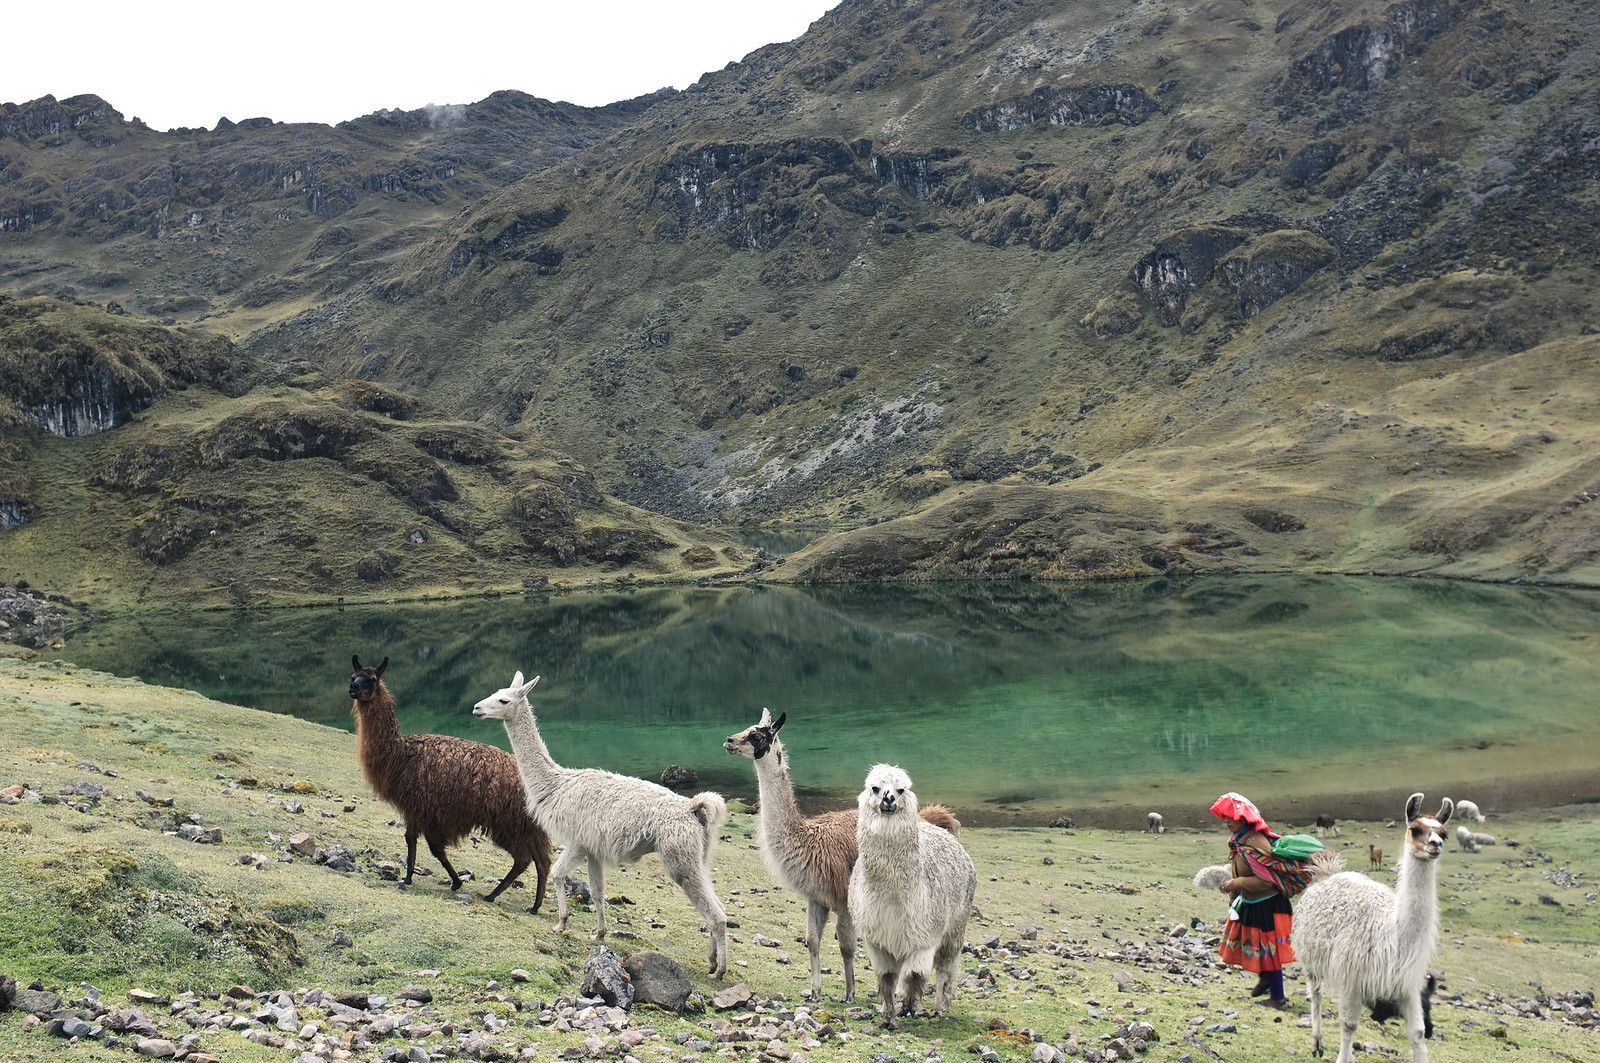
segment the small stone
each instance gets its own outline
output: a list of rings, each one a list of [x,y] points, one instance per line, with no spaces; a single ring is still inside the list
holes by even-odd
[[[335,932],[332,941],[333,945],[337,947],[348,947],[353,945],[353,937],[346,931],[341,929]]]
[[[299,832],[290,836],[288,840],[289,847],[294,851],[306,857],[314,857],[317,848],[312,835],[305,832]]]
[[[529,982],[532,978],[531,974],[526,970],[521,968],[517,968],[510,971],[510,976],[513,981],[520,982]]]
[[[162,1038],[141,1037],[132,1039],[131,1045],[135,1052],[153,1058],[173,1058],[177,1051],[177,1045],[172,1041]]]
[[[723,989],[716,993],[713,998],[713,1006],[719,1010],[728,1010],[746,1004],[754,995],[746,983],[739,983]]]
[[[635,1003],[647,1003],[670,1011],[681,1012],[686,1006],[692,991],[692,986],[684,969],[676,960],[657,951],[646,950],[632,954],[623,961],[623,967],[631,981]]]

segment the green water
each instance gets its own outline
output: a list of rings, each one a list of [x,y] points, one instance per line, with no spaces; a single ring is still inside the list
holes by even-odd
[[[385,655],[404,730],[452,733],[506,746],[502,725],[474,719],[469,707],[522,671],[543,676],[532,701],[556,760],[655,778],[670,763],[694,768],[707,788],[754,797],[753,767],[721,751],[722,738],[754,722],[763,706],[789,714],[784,735],[803,802],[814,809],[849,804],[873,762],[896,762],[908,770],[922,799],[951,803],[968,823],[1040,823],[1063,813],[1086,825],[1132,826],[1155,808],[1172,824],[1208,824],[1204,809],[1221,789],[1243,790],[1285,824],[1328,810],[1342,816],[1395,816],[1411,791],[1471,798],[1487,808],[1554,804],[1600,798],[1600,747],[1593,722],[1600,683],[1600,593],[1440,582],[1287,577],[1043,585],[1016,583],[652,590],[561,597],[107,619],[73,640],[64,656],[82,665],[200,691],[211,697],[351,729],[347,685],[352,653],[373,664]]]

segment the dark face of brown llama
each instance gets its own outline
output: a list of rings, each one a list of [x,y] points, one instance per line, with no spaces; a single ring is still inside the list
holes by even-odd
[[[376,694],[383,673],[387,666],[388,660],[387,655],[377,668],[363,667],[357,655],[352,655],[352,664],[355,670],[350,679],[349,694],[355,701],[363,703],[370,701]]]

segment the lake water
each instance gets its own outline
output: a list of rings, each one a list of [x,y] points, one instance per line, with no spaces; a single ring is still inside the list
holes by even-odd
[[[900,763],[924,801],[945,801],[969,824],[1042,823],[1066,814],[1082,825],[1139,826],[1146,808],[1162,811],[1169,825],[1212,826],[1205,808],[1224,789],[1252,795],[1275,824],[1304,824],[1320,811],[1363,819],[1397,816],[1410,792],[1473,799],[1488,810],[1600,800],[1600,745],[1594,721],[1600,686],[1600,593],[1429,581],[1272,577],[1082,584],[984,583],[675,589],[382,606],[164,615],[104,620],[72,640],[63,656],[84,666],[196,690],[215,698],[352,729],[347,688],[352,653],[373,665],[385,655],[404,730],[455,734],[507,746],[502,725],[474,719],[469,707],[521,671],[542,677],[532,702],[556,760],[654,778],[670,763],[696,769],[703,787],[754,798],[753,766],[721,751],[722,738],[755,722],[763,705],[788,714],[785,738],[803,803],[814,809],[849,805],[873,762]]]

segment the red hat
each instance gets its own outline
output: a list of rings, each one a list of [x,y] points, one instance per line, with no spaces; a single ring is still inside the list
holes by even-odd
[[[1248,799],[1237,793],[1231,791],[1224,794],[1210,807],[1210,811],[1220,819],[1224,820],[1243,819],[1261,831],[1266,832],[1269,828],[1256,805]]]

